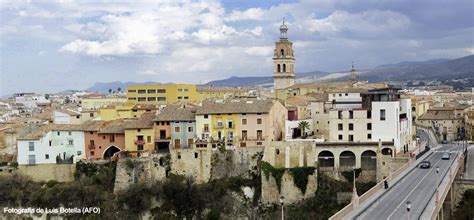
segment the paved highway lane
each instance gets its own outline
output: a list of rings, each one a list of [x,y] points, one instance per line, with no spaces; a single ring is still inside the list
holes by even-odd
[[[410,219],[417,219],[422,214],[423,210],[434,194],[436,187],[436,167],[439,166],[440,170],[439,177],[440,181],[447,172],[453,161],[458,149],[455,145],[444,145],[426,159],[430,161],[432,166],[428,169],[415,168],[395,185],[384,195],[374,203],[356,219],[403,219],[407,218],[406,203],[408,201],[412,202],[410,214]],[[442,154],[448,149],[452,151],[451,160],[442,160]]]

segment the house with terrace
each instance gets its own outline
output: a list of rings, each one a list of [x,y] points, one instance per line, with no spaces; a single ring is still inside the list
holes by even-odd
[[[177,149],[186,148],[190,148],[194,145],[194,141],[196,138],[196,123],[195,116],[196,108],[190,105],[169,105],[157,111],[154,121],[155,122],[154,127],[156,140],[155,145],[155,149],[160,150],[167,150],[170,148]]]

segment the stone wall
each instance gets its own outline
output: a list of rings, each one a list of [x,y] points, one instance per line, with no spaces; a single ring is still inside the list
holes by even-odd
[[[262,172],[261,178],[262,184],[262,195],[261,200],[264,205],[279,204],[279,200],[280,196],[285,196],[285,204],[292,204],[311,197],[314,196],[317,189],[317,170],[315,170],[314,174],[308,176],[308,180],[306,190],[304,193],[294,184],[294,179],[292,175],[287,169],[283,175],[281,181],[281,189],[282,190],[278,191],[278,187],[275,179],[270,173],[267,180],[266,175]]]
[[[189,176],[193,177],[197,183],[202,183],[210,181],[211,159],[212,151],[209,147],[205,150],[187,149],[176,149],[170,151],[171,157],[171,173],[180,175]]]
[[[74,180],[74,173],[76,169],[76,164],[39,164],[37,165],[19,165],[17,172],[18,174],[27,176],[31,177],[35,181],[47,181],[54,180],[60,182],[69,182]]]
[[[314,141],[308,140],[295,140],[293,141],[274,141],[269,144],[265,149],[263,160],[269,163],[275,167],[283,167],[287,168],[296,167],[311,166],[315,166],[316,162],[315,149],[315,145]]]
[[[389,155],[383,155],[377,157],[377,182],[379,182],[392,173],[396,171],[401,167],[407,163],[408,163],[409,159],[408,157],[392,157]]]
[[[224,152],[214,151],[212,155],[211,170],[211,179],[216,179],[232,177],[239,176],[250,178],[252,174],[258,174],[258,162],[263,158],[264,147],[248,147],[244,148],[237,148],[233,150],[227,150]]]

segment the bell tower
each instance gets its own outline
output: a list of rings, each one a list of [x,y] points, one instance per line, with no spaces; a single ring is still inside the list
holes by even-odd
[[[292,42],[289,41],[287,35],[288,28],[283,19],[283,23],[280,27],[280,37],[279,41],[275,42],[275,47],[273,60],[274,70],[273,79],[274,77],[274,87],[275,91],[278,90],[285,89],[295,84],[295,69],[294,65],[295,61],[292,45]]]

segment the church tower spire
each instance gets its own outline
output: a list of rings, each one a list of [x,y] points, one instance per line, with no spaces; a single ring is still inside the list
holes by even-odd
[[[352,62],[351,76],[350,74],[351,78],[351,80],[354,81],[356,81],[356,71],[354,67],[354,62]]]
[[[295,60],[293,52],[292,42],[289,42],[287,32],[288,32],[288,28],[283,18],[283,22],[279,29],[280,31],[280,37],[279,41],[275,42],[274,56],[273,58],[274,72],[273,76],[274,80],[274,88],[277,95],[278,90],[282,90],[292,86],[295,84]]]

